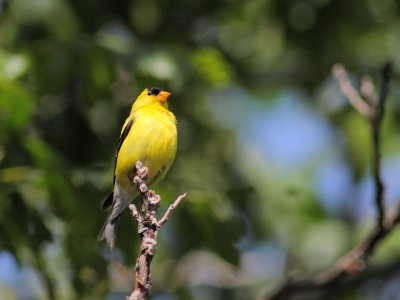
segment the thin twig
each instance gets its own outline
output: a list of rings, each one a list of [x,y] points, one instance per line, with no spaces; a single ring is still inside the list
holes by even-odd
[[[167,210],[164,215],[158,222],[158,226],[160,226],[160,227],[168,221],[173,209],[175,209],[179,204],[187,195],[186,193],[185,193],[181,195],[175,200],[173,204],[171,204]]]
[[[341,64],[335,64],[333,67],[332,72],[337,80],[341,91],[348,99],[351,104],[358,112],[364,116],[368,117],[372,114],[371,109],[364,101],[360,96],[356,89],[355,89],[351,83],[348,75],[344,68]]]
[[[351,84],[344,68],[338,64],[334,66],[333,72],[339,83],[340,88],[354,108],[369,120],[371,129],[372,139],[372,171],[374,179],[375,193],[375,203],[378,212],[378,216],[374,227],[367,237],[341,258],[329,269],[318,274],[312,278],[308,278],[299,280],[289,280],[284,284],[272,295],[268,299],[272,300],[283,299],[288,299],[292,296],[302,293],[321,290],[325,288],[334,286],[337,288],[340,284],[344,280],[361,271],[365,268],[368,258],[379,244],[393,229],[400,221],[400,208],[392,218],[386,218],[383,201],[384,187],[381,176],[381,141],[380,137],[381,129],[381,125],[384,115],[384,108],[388,92],[391,70],[391,64],[387,63],[382,71],[382,80],[379,98],[376,102],[373,98],[373,86],[372,81],[367,81],[368,87],[364,87],[364,96],[369,95],[368,105],[361,97]]]
[[[372,137],[372,171],[374,180],[375,190],[375,202],[377,207],[378,213],[378,224],[382,227],[385,217],[384,205],[383,201],[384,191],[384,186],[383,181],[381,177],[381,148],[380,144],[381,136],[381,125],[385,110],[385,105],[387,97],[389,85],[391,74],[391,63],[388,62],[382,69],[382,79],[380,95],[378,102],[377,102],[371,106],[373,113],[370,117],[370,122]]]
[[[139,255],[137,259],[135,271],[136,275],[136,280],[134,289],[130,296],[126,296],[126,300],[143,300],[148,298],[152,283],[151,280],[151,262],[156,252],[157,238],[158,232],[162,225],[166,223],[173,209],[186,197],[186,193],[178,197],[175,201],[168,209],[159,222],[156,217],[156,212],[160,205],[161,198],[153,191],[148,189],[146,182],[148,170],[139,160],[136,164],[136,171],[133,176],[133,180],[141,194],[142,198],[142,204],[141,213],[139,213],[135,205],[130,203],[129,208],[138,225],[138,232],[141,239],[141,246]]]
[[[361,84],[360,91],[361,95],[365,98],[367,102],[370,106],[375,104],[378,100],[377,96],[375,92],[375,89],[372,78],[370,75],[364,75],[361,79]]]

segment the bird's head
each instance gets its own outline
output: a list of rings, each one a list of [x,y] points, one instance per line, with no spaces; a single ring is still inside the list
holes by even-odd
[[[151,87],[153,88],[147,88],[142,91],[142,92],[135,101],[133,105],[134,108],[136,108],[149,105],[160,105],[166,108],[168,108],[167,101],[168,96],[169,97],[170,93],[168,92],[155,87]]]

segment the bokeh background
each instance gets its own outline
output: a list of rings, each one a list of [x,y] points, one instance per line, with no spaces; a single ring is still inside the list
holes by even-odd
[[[131,103],[143,88],[155,86],[172,92],[170,107],[179,121],[179,147],[176,160],[168,176],[156,189],[163,197],[163,209],[180,193],[187,192],[189,196],[174,212],[170,221],[162,230],[153,270],[152,300],[192,299],[255,299],[273,291],[290,274],[312,274],[329,266],[367,233],[375,217],[369,160],[371,152],[368,124],[347,103],[331,75],[331,67],[340,61],[352,72],[355,86],[359,84],[358,77],[367,73],[379,79],[379,70],[389,57],[395,62],[394,77],[383,129],[383,175],[387,189],[385,200],[388,208],[395,207],[400,197],[400,120],[399,116],[400,2],[393,0],[297,0],[204,1],[174,0],[109,1],[101,0],[0,0],[0,299],[123,299],[132,289],[133,269],[138,243],[134,221],[125,213],[120,224],[116,250],[112,253],[95,239],[107,213],[100,210],[100,203],[111,190],[114,154],[120,128],[129,112]],[[373,277],[337,294],[337,299],[399,299],[400,270],[384,280]],[[400,259],[400,233],[396,230],[382,243],[373,257],[371,264],[386,264]]]

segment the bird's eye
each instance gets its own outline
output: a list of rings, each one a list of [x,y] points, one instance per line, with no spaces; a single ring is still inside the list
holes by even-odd
[[[150,96],[152,93],[151,91],[147,91],[149,92],[146,94]]]
[[[161,90],[155,87],[153,87],[149,89],[152,95],[157,96],[161,91]]]

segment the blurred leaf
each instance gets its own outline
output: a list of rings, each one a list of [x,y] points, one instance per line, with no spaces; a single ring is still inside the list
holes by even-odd
[[[12,55],[4,51],[0,50],[0,78],[9,80],[13,80],[17,78],[26,73],[28,69],[28,59],[25,55],[17,54]]]
[[[343,133],[346,137],[346,141],[348,148],[349,159],[351,163],[355,166],[358,172],[363,171],[370,159],[370,150],[371,141],[368,124],[366,120],[355,111],[351,112],[353,113],[348,114],[342,125],[343,127]],[[360,151],[361,148],[365,151]]]
[[[11,130],[16,131],[21,130],[28,125],[33,113],[34,105],[32,97],[27,91],[18,84],[14,83],[8,83],[0,81],[0,127],[4,130]]]
[[[224,58],[222,54],[216,49],[210,47],[206,47],[198,50],[194,52],[192,60],[195,68],[199,73],[202,78],[207,81],[211,84],[215,86],[224,86],[229,84],[233,80],[234,74],[233,68],[229,64]]]

